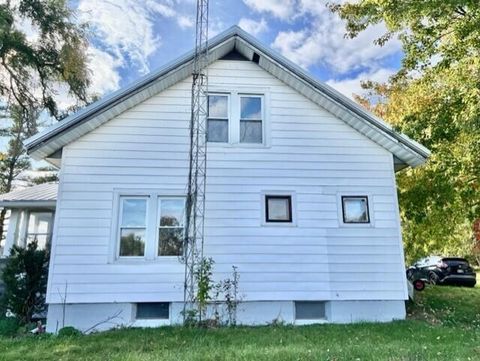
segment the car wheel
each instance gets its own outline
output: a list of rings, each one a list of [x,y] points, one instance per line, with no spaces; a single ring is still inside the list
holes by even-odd
[[[437,284],[439,279],[437,275],[433,272],[429,274],[429,280],[430,284],[435,285]]]
[[[414,289],[417,291],[422,291],[425,287],[425,285],[424,281],[420,280],[417,280],[413,282]]]

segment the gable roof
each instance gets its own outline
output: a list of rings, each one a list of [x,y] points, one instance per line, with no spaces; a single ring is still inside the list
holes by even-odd
[[[37,185],[14,191],[0,195],[0,207],[10,208],[27,207],[54,207],[56,203],[58,188],[58,183],[46,183]]]
[[[260,67],[351,126],[355,129],[392,153],[395,157],[395,168],[400,169],[407,166],[415,167],[424,163],[430,154],[428,149],[399,132],[394,131],[392,127],[328,85],[318,81],[298,66],[260,42],[236,25],[209,40],[209,59],[210,64],[235,50],[244,57],[257,63]],[[134,83],[107,96],[28,139],[24,143],[28,153],[36,160],[47,158],[52,161],[60,156],[62,147],[132,107],[191,75],[193,68],[193,50],[158,70],[143,77]]]

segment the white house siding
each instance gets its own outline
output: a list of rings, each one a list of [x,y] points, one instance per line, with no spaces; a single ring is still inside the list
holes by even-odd
[[[234,264],[240,272],[240,295],[247,301],[320,300],[404,300],[406,293],[392,155],[258,67],[251,61],[220,61],[209,67],[209,85],[211,89],[254,91],[258,88],[266,89],[267,146],[248,147],[209,145],[206,202],[205,254],[214,258],[216,277],[227,278]],[[112,260],[112,218],[115,214],[114,189],[154,189],[167,194],[185,194],[188,168],[188,125],[190,113],[190,79],[187,79],[126,112],[65,147],[63,152],[48,293],[48,303],[60,303],[67,287],[67,303],[111,303],[182,301],[184,266],[175,258],[130,263]],[[262,226],[262,191],[294,191],[296,196],[296,226]],[[340,226],[338,197],[342,194],[368,194],[372,226]]]

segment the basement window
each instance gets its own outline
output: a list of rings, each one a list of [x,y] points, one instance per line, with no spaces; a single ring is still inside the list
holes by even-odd
[[[342,196],[342,207],[343,223],[361,224],[362,223],[370,223],[368,200],[368,196]]]
[[[137,303],[136,308],[136,319],[169,319],[169,302],[153,302],[151,303]]]
[[[295,301],[295,320],[320,320],[326,318],[325,313],[325,302],[321,301]]]

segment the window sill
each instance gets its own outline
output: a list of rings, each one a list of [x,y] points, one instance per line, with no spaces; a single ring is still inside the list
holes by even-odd
[[[257,149],[268,149],[272,147],[269,145],[264,144],[248,143],[208,143],[207,146],[207,150],[210,148],[236,148]]]
[[[171,324],[169,319],[136,319],[132,324],[131,326],[134,327],[148,328],[152,327],[153,328],[155,327],[168,326]]]
[[[348,223],[340,222],[339,226],[342,228],[374,228],[374,224],[372,222],[368,223]]]
[[[181,256],[161,256],[163,257],[158,257],[154,259],[147,259],[143,257],[119,258],[114,259],[111,263],[114,264],[144,264],[167,263],[176,263],[181,264],[180,257]]]
[[[324,324],[328,323],[328,320],[325,318],[321,318],[323,319],[307,319],[295,320],[294,323],[296,325],[307,325],[320,324]]]
[[[297,224],[294,222],[267,222],[263,221],[261,225],[263,227],[297,227]]]

